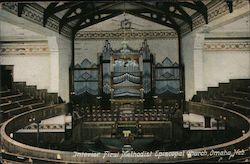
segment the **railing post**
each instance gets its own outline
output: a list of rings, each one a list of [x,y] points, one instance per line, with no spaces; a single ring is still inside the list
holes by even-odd
[[[39,126],[41,122],[42,121],[38,121],[36,122],[37,126],[37,147],[41,146],[40,145],[40,132],[39,132],[40,130]]]

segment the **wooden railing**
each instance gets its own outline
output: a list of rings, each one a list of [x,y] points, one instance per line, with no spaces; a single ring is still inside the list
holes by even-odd
[[[250,129],[249,131],[250,120],[243,115],[234,111],[223,108],[210,105],[203,104],[191,102],[187,104],[190,112],[199,114],[201,113],[211,115],[216,118],[225,115],[228,119],[228,124],[232,125],[236,124],[235,126],[241,130],[245,130],[245,134],[231,141],[224,143],[212,146],[200,148],[189,150],[181,150],[173,152],[164,152],[163,156],[159,157],[153,152],[151,156],[144,155],[146,156],[130,157],[121,156],[121,152],[117,157],[105,156],[105,153],[79,153],[66,151],[52,150],[35,147],[27,145],[21,143],[16,141],[9,137],[11,133],[15,132],[17,130],[22,128],[27,125],[32,123],[33,121],[45,119],[66,113],[67,109],[67,104],[56,105],[26,112],[22,114],[16,116],[4,123],[1,129],[1,133],[2,151],[4,155],[8,155],[25,159],[31,159],[40,163],[56,163],[54,162],[63,163],[103,163],[107,162],[114,163],[119,163],[126,162],[124,163],[159,162],[184,161],[203,160],[215,157],[203,157],[199,156],[191,158],[189,152],[192,151],[194,152],[218,150],[229,150],[237,148],[245,148],[248,146],[250,139]],[[89,157],[94,156],[96,157]]]

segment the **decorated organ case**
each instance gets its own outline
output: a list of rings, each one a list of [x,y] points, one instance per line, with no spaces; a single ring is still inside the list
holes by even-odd
[[[139,51],[133,50],[127,46],[125,42],[123,42],[123,47],[120,49],[114,52],[114,53],[111,60],[111,75],[112,95],[111,97],[115,99],[118,98],[125,98],[132,97],[143,98],[140,92],[142,87],[142,57],[139,53]]]
[[[162,97],[170,95],[178,95],[180,92],[181,79],[180,74],[180,67],[178,63],[172,61],[167,57],[160,63],[155,64],[155,60],[154,56],[150,51],[149,47],[145,39],[142,43],[140,50],[135,50],[128,46],[124,40],[120,49],[113,50],[110,43],[106,39],[102,52],[98,54],[99,60],[97,64],[93,63],[86,58],[78,64],[75,65],[74,72],[74,90],[76,95],[86,95],[87,99],[99,97],[98,101],[102,103],[105,107],[109,108],[112,100],[124,99],[124,98],[144,101],[144,105],[150,106],[154,103],[153,101],[156,96]]]
[[[113,52],[111,48],[110,43],[107,41],[105,41],[105,45],[102,53],[100,57],[101,70],[102,80],[101,87],[103,95],[108,95],[110,94],[111,84],[111,76],[110,63]]]
[[[122,48],[115,50],[112,49],[109,42],[107,40],[100,58],[102,77],[102,91],[104,95],[109,95],[115,97],[129,96],[133,96],[143,98],[143,94],[147,94],[152,92],[152,76],[153,78],[152,71],[153,55],[151,54],[146,40],[142,42],[142,46],[140,50],[134,50],[128,46],[124,40],[122,43]]]
[[[94,95],[98,95],[98,66],[94,63],[85,58],[80,64],[76,64],[74,70],[74,85],[75,95],[89,94]]]

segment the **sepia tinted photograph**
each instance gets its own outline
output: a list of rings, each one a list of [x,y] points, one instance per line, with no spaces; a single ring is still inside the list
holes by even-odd
[[[106,163],[250,163],[250,158],[250,0],[114,0],[50,1],[22,1],[0,0],[0,161],[4,164],[61,164]]]

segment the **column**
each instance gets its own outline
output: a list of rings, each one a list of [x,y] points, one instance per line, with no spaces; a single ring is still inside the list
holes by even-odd
[[[193,59],[194,59],[193,63],[194,67],[194,87],[195,91],[206,90],[205,86],[204,85],[204,81],[203,75],[204,77],[203,66],[203,53],[204,37],[204,33],[196,33],[194,43]]]
[[[56,36],[50,36],[52,37],[47,37],[48,41],[49,48],[50,52],[50,84],[48,92],[54,92],[58,93],[59,91],[59,50],[57,42],[57,40]]]

